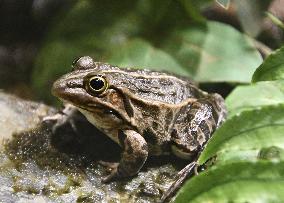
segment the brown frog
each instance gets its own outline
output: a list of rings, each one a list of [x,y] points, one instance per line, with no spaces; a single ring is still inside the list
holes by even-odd
[[[105,178],[104,181],[109,181],[116,178],[132,176],[137,174],[149,156],[155,156],[173,153],[180,158],[193,160],[202,149],[215,130],[224,120],[226,114],[226,110],[223,98],[217,94],[210,94],[201,90],[190,80],[167,73],[145,70],[121,68],[104,63],[96,62],[89,56],[84,56],[73,62],[73,71],[63,76],[54,83],[52,91],[55,96],[72,105],[85,115],[88,120],[100,130],[123,148],[122,156],[119,164],[114,167],[110,175]]]

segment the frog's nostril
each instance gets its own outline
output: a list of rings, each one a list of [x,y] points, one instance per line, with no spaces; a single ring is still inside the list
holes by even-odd
[[[76,87],[76,82],[74,81],[70,81],[68,82],[67,83],[67,87],[71,88]]]
[[[69,81],[66,83],[66,86],[69,88],[78,88],[83,87],[83,81],[80,79],[73,79]]]

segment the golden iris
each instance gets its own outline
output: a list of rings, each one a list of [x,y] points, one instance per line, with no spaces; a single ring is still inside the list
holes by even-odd
[[[101,76],[93,76],[89,78],[88,81],[87,85],[87,89],[93,93],[98,94],[102,93],[108,88],[108,84],[105,78]]]

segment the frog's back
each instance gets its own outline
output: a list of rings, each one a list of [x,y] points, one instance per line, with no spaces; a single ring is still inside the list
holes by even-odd
[[[197,98],[201,97],[204,93],[196,87],[194,83],[188,79],[180,77],[173,75],[173,74],[155,71],[151,71],[146,69],[140,70],[127,68],[123,69],[105,64],[101,64],[100,68],[107,76],[110,80],[112,84],[117,87],[124,88],[130,91],[134,95],[141,99],[149,100],[154,101],[158,101],[164,103],[174,104],[178,104],[189,98]]]

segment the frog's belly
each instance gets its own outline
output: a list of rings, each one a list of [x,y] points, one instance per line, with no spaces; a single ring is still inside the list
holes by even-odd
[[[111,126],[108,128],[100,128],[101,125],[98,125],[98,120],[94,119],[94,115],[83,109],[77,107],[77,108],[86,118],[89,122],[102,132],[110,138],[115,142],[118,144],[119,144],[119,141],[117,135],[116,137],[117,131],[112,128],[112,126]]]

